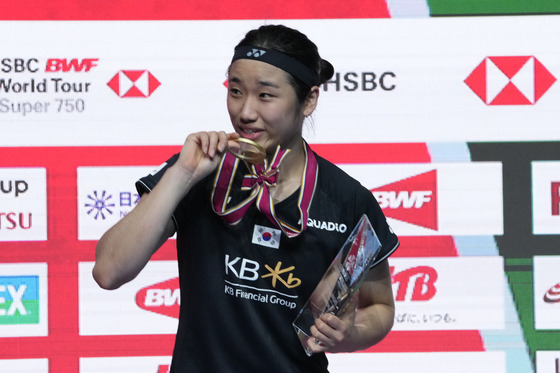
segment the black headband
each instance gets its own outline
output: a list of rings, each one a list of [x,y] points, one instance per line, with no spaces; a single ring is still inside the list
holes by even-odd
[[[318,74],[312,69],[295,59],[277,51],[260,47],[248,46],[239,46],[236,50],[232,59],[232,63],[239,59],[249,59],[264,62],[277,67],[299,79],[309,87],[318,86],[320,83]]]

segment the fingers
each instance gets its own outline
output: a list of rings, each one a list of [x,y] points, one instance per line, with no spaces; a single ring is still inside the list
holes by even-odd
[[[336,316],[329,314],[324,314],[315,320],[315,324],[311,326],[311,337],[307,342],[309,348],[313,353],[326,352],[336,345],[336,335],[337,331],[336,328],[338,324]]]
[[[189,135],[189,139],[190,138],[197,144],[200,149],[208,158],[212,159],[218,154],[223,153],[226,149],[228,145],[228,140],[231,138],[236,138],[237,136],[230,134],[229,135],[223,131],[211,131],[209,132],[200,132]]]
[[[228,136],[225,132],[221,131],[222,132],[208,132],[200,133],[200,145],[202,150],[209,158],[213,159],[217,153],[222,153],[226,150],[228,140]]]
[[[309,347],[313,353],[330,351],[331,352],[339,352],[345,350],[344,346],[349,344],[352,333],[352,329],[354,326],[355,310],[351,306],[341,318],[329,313],[325,313],[315,320],[314,324],[311,328],[311,337],[308,342]]]
[[[228,134],[228,138],[227,147],[228,148],[235,150],[239,150],[240,146],[239,142],[234,140],[239,139],[240,135],[237,133],[233,132],[233,133]]]

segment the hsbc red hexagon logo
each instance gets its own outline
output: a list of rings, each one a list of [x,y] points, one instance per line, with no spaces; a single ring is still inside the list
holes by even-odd
[[[376,199],[383,211],[386,217],[402,221],[419,226],[434,230],[438,230],[437,176],[437,170],[433,170],[427,172],[406,178],[371,190]]]
[[[179,278],[174,278],[163,282],[158,283],[142,288],[136,295],[136,303],[138,307],[145,310],[174,318],[179,318],[180,302]]]
[[[162,84],[147,70],[120,70],[107,84],[119,97],[124,98],[138,97],[143,98],[148,97]]]
[[[471,73],[464,81],[480,99],[488,105],[534,105],[549,89],[557,79],[546,69],[542,63],[533,56],[495,56],[485,58]]]

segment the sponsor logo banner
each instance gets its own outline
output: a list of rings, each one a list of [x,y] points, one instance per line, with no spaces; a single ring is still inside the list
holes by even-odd
[[[0,264],[0,337],[47,336],[48,330],[47,266],[45,263],[13,263],[11,264]]]
[[[457,373],[480,372],[506,373],[506,353],[502,351],[494,351],[490,352],[456,352],[406,353],[343,353],[329,354],[329,370],[338,373],[343,373],[366,372],[371,371],[371,366],[390,367],[392,371],[399,372],[430,373],[445,373],[452,372]]]
[[[47,239],[47,219],[46,168],[0,168],[0,241],[43,241]]]
[[[357,179],[372,192],[397,235],[412,236],[437,235],[503,235],[503,207],[501,162],[449,163],[413,164],[394,164],[388,165],[368,164],[340,165],[341,168]]]
[[[560,270],[560,256],[534,256],[533,261],[534,310],[535,324],[535,330],[549,329],[560,330],[560,320],[558,316],[560,315]]]
[[[133,167],[81,167],[77,168],[78,198],[78,240],[97,240],[106,231],[134,208],[139,201],[140,197],[136,190],[134,185],[137,180],[153,171],[156,166],[137,166]]]
[[[305,32],[321,47],[326,58],[336,62],[335,76],[321,88],[320,110],[315,113],[318,125],[309,136],[314,143],[413,142],[513,141],[558,138],[560,130],[555,121],[560,111],[558,106],[560,67],[556,57],[560,50],[558,43],[534,43],[543,36],[560,34],[560,26],[555,17],[526,17],[525,27],[517,27],[514,18],[467,17],[463,19],[411,19],[382,23],[370,19],[286,20],[287,24]],[[86,22],[79,29],[85,35],[105,34],[114,36],[113,42],[88,38],[88,50],[94,50],[96,55],[86,55],[73,42],[76,36],[74,23],[46,22],[33,25],[34,32],[51,36],[50,40],[28,40],[29,24],[9,22],[0,25],[0,33],[12,36],[12,42],[5,46],[0,61],[0,117],[5,120],[0,145],[29,145],[178,144],[177,136],[200,130],[231,130],[224,102],[224,72],[231,60],[232,48],[246,31],[254,27],[254,20],[231,21],[217,20],[204,22]],[[473,29],[477,30],[465,48],[451,48],[444,56],[440,53],[452,39],[459,39]],[[348,36],[346,41],[333,46],[333,33],[315,32],[325,28]],[[179,49],[177,45],[185,45],[185,35],[197,35],[188,41],[189,48]],[[53,55],[60,45],[65,45],[65,55]],[[341,122],[351,130],[340,131]],[[509,30],[497,35],[495,29]]]
[[[141,356],[137,357],[107,357],[85,358],[80,358],[80,373],[89,373],[110,372],[117,371],[123,373],[168,373],[169,369],[169,365],[171,360],[170,356]]]
[[[531,161],[532,171],[532,190],[533,224],[533,234],[560,234],[560,161]]]
[[[176,261],[150,261],[136,278],[118,289],[109,291],[100,288],[91,276],[94,262],[79,262],[79,335],[133,335],[156,334],[176,334],[179,299],[179,292],[177,278],[178,274]]]
[[[503,269],[503,257],[461,257],[457,258],[391,258],[391,269],[396,308],[395,322],[393,330],[467,330],[504,329],[504,295],[505,277]],[[478,273],[485,273],[484,278],[474,275]]]

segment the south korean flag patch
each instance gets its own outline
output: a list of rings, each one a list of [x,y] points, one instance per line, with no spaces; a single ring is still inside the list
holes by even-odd
[[[277,229],[267,227],[258,225],[255,224],[253,234],[252,243],[267,247],[278,249],[279,247],[281,235],[281,231]]]

